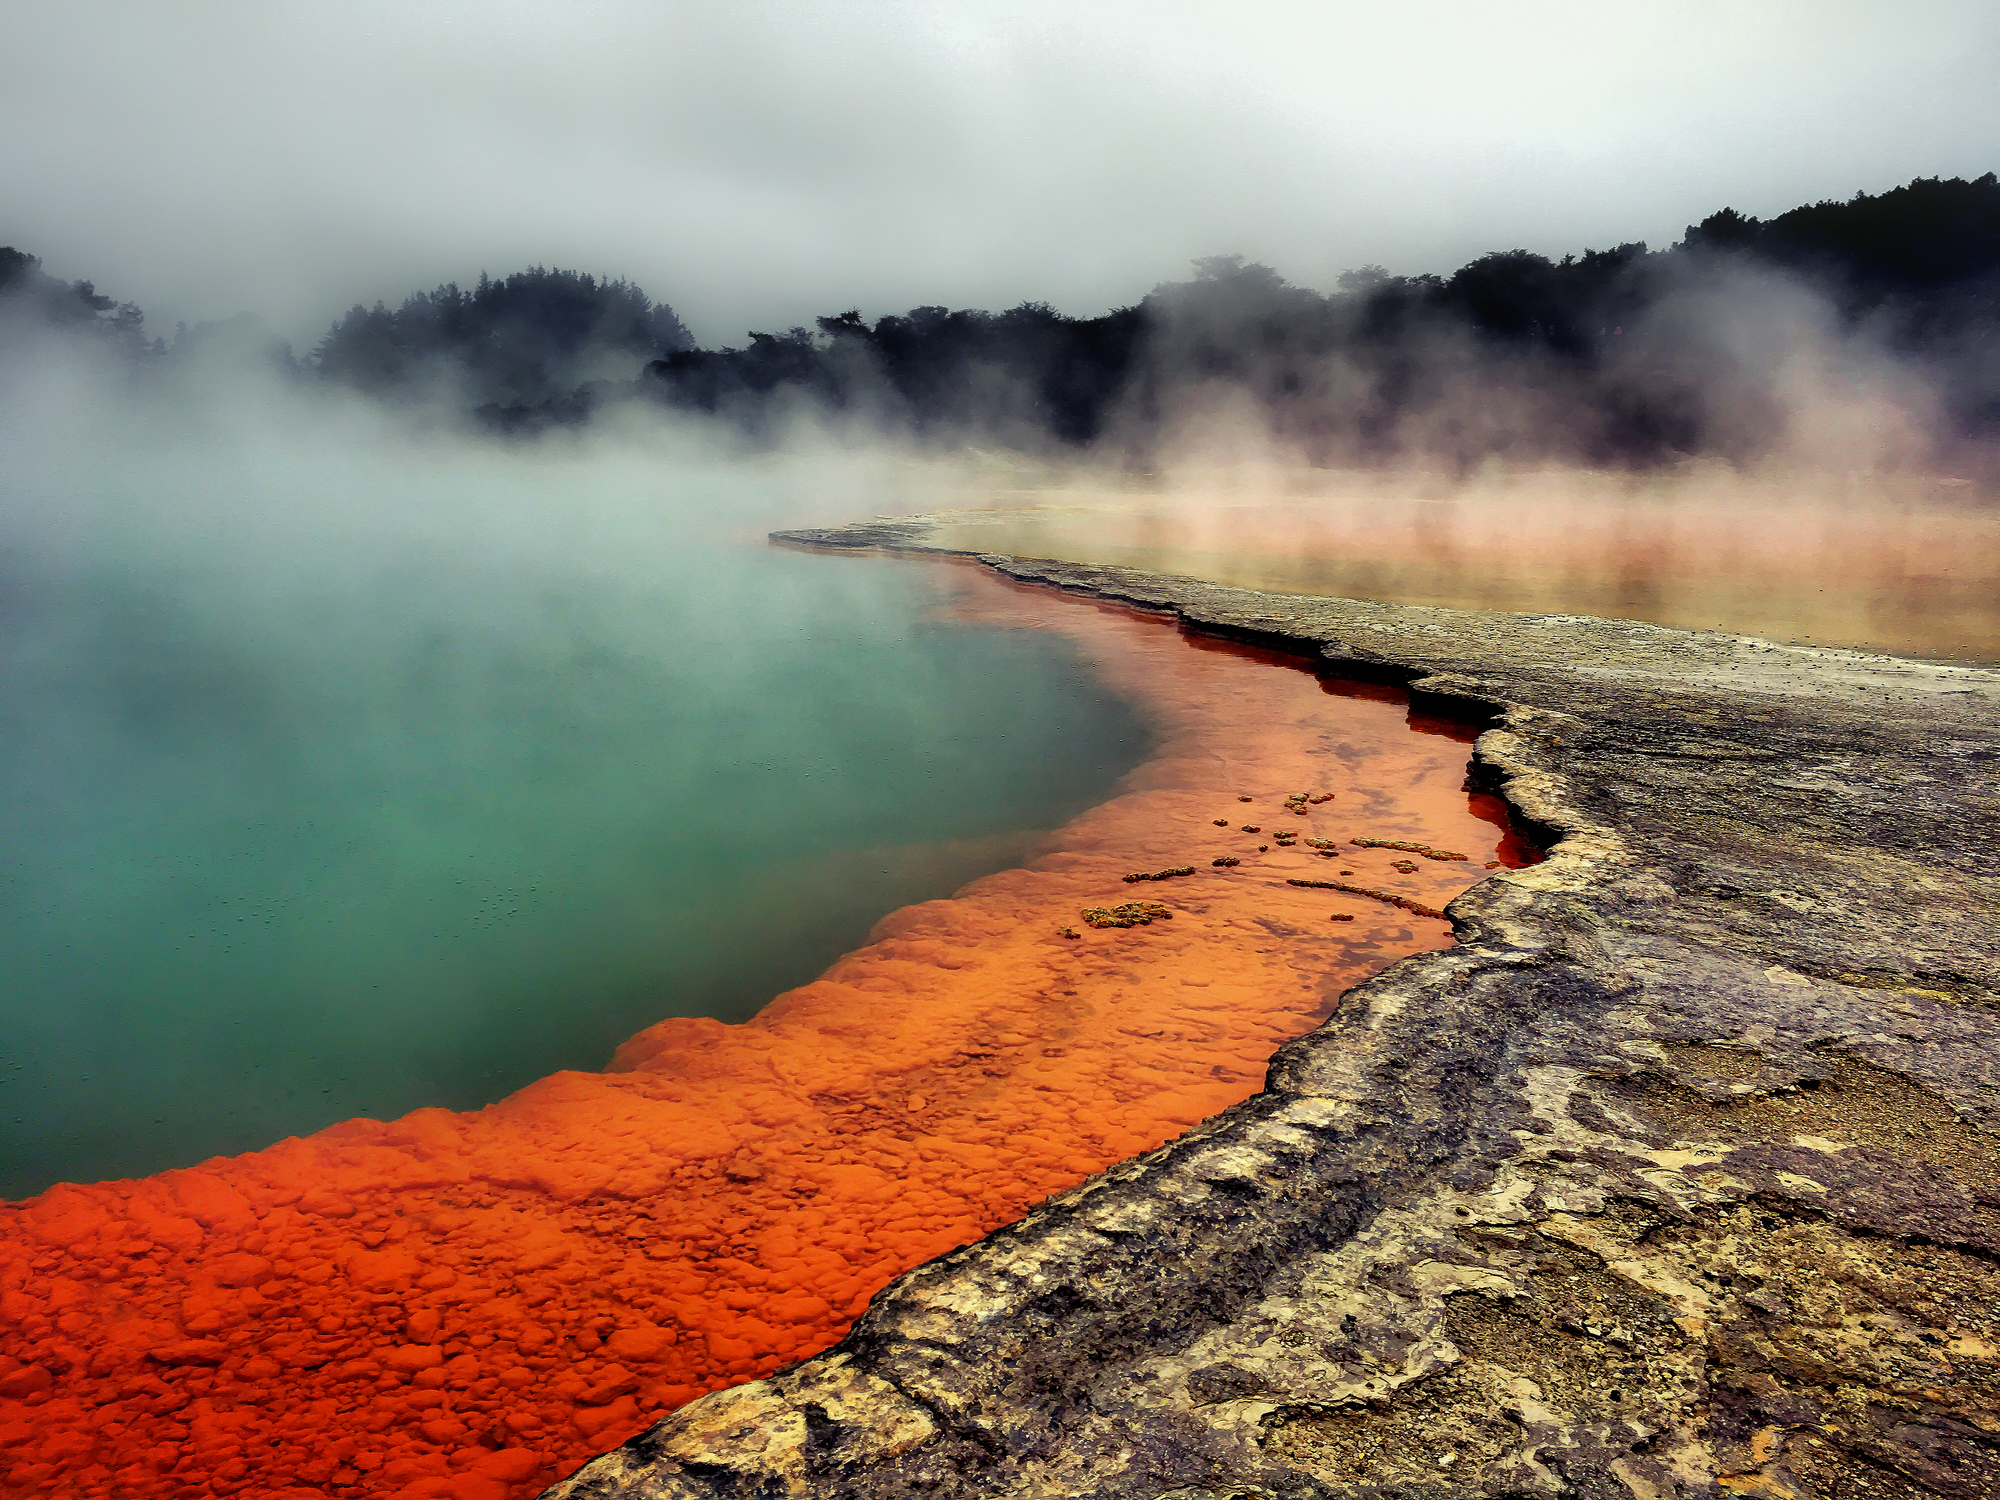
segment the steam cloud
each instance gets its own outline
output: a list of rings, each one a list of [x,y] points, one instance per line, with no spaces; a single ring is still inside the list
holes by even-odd
[[[1236,455],[1270,467],[1393,466],[1468,472],[1480,466],[1564,463],[1634,470],[1699,457],[1820,474],[1989,468],[2000,405],[2000,184],[1991,172],[1975,181],[1921,179],[1887,193],[1799,208],[1765,224],[1724,208],[1663,253],[1637,242],[1552,261],[1524,250],[1487,253],[1445,278],[1362,268],[1324,296],[1236,256],[1198,261],[1192,281],[1163,284],[1135,304],[1089,319],[1030,302],[998,314],[933,306],[870,319],[855,309],[722,349],[699,349],[674,310],[627,282],[544,268],[351,309],[302,361],[248,316],[147,342],[138,308],[50,277],[19,250],[0,253],[0,312],[14,329],[87,330],[146,366],[216,368],[219,347],[277,373],[365,392],[431,418],[465,408],[486,428],[525,434],[643,408],[707,414],[767,445],[807,424],[866,442],[880,435],[947,453],[975,443],[1075,465],[1159,470]]]
[[[1034,302],[999,313],[929,306],[878,317],[851,310],[723,348],[699,348],[674,310],[629,283],[543,268],[354,307],[302,356],[249,315],[149,339],[139,308],[51,275],[21,251],[0,253],[0,310],[17,492],[32,473],[76,475],[113,453],[220,442],[237,452],[385,452],[418,466],[578,463],[598,471],[755,463],[783,480],[786,521],[1051,495],[1116,502],[1153,517],[1153,544],[1066,532],[1068,550],[1251,582],[1447,603],[1601,612],[1977,657],[2000,648],[1980,597],[1996,575],[1990,500],[2000,466],[2000,186],[1991,172],[1804,207],[1765,222],[1722,209],[1662,253],[1635,242],[1553,261],[1522,250],[1488,253],[1447,276],[1351,271],[1324,295],[1238,257],[1219,257],[1107,315],[1075,318]],[[1673,601],[1694,574],[1768,582],[1776,568],[1791,599],[1833,588],[1849,614],[1760,615],[1742,596]],[[1283,497],[1291,514],[1267,508],[1230,562],[1212,542],[1253,504]],[[394,522],[434,528],[431,545],[457,546],[447,509]],[[295,511],[371,525],[348,504]],[[1542,581],[1512,588],[1531,551]],[[1927,622],[1898,636],[1887,622],[1900,612]]]

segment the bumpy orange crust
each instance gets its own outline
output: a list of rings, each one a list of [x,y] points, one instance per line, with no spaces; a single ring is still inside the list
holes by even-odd
[[[359,1119],[255,1153],[141,1180],[59,1188],[0,1210],[0,1492],[28,1496],[447,1496],[483,1500],[525,1495],[679,1403],[819,1350],[898,1272],[1010,1220],[1041,1198],[1256,1091],[1273,1048],[1328,1015],[1344,989],[1400,955],[1448,943],[1447,925],[1373,902],[1283,883],[1324,869],[1309,848],[1258,853],[1255,837],[1213,825],[1246,794],[1275,812],[1289,793],[1335,794],[1310,808],[1309,832],[1427,840],[1520,861],[1490,802],[1462,791],[1466,734],[1438,724],[1412,734],[1398,693],[1322,683],[1295,662],[1188,639],[1161,622],[1010,587],[968,569],[947,569],[962,616],[1070,634],[1109,682],[1153,716],[1162,744],[1117,797],[1058,832],[1039,861],[885,918],[869,944],[741,1026],[669,1019],[629,1040],[605,1074],[557,1073],[480,1112],[421,1110],[390,1124]],[[1193,865],[1195,874],[1151,886],[1175,919],[1113,930],[1078,926],[1083,908],[1118,904],[1129,872]],[[1458,864],[1399,878],[1373,850],[1342,856],[1371,882],[1437,907],[1484,872]]]

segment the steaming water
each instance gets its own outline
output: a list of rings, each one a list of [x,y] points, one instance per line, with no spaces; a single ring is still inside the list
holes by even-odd
[[[1023,508],[939,531],[943,545],[1141,568],[1263,590],[1458,608],[1594,615],[1967,663],[2000,663],[2000,501],[1977,486],[1945,476],[1735,474],[1690,466],[1688,472],[1638,478],[1560,471],[1461,481],[1405,475],[1272,473],[1249,485],[1189,485],[1151,494],[1045,489],[1005,497]]]
[[[0,1062],[0,1194],[190,1163],[360,1114],[391,1116],[420,1105],[476,1106],[559,1067],[601,1067],[618,1040],[668,1014],[741,1018],[859,942],[882,913],[1013,861],[1044,830],[1100,798],[1147,750],[1146,732],[1052,634],[951,624],[937,614],[938,570],[790,554],[726,535],[722,524],[775,502],[756,476],[514,463],[301,465],[273,460],[213,476],[192,463],[54,468],[14,486],[0,658],[0,957],[8,1025]]]

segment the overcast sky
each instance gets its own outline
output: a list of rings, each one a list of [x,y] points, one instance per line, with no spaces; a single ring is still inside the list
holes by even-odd
[[[1485,250],[1523,246],[1552,254],[1639,237],[1660,245],[1723,203],[1760,215],[1927,175],[1979,175],[2000,164],[2000,6],[1989,0],[1697,0],[1400,0],[1396,3],[784,3],[200,3],[0,0],[0,241],[43,255],[47,269],[141,303],[154,330],[250,308],[305,347],[348,305],[539,262],[632,277],[713,345],[856,305],[871,315],[927,303],[1000,308],[1035,298],[1084,315],[1131,301],[1202,254],[1240,252],[1320,288],[1349,266],[1444,271]]]

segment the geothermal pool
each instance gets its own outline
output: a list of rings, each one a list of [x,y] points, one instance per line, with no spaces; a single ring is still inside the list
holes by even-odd
[[[389,1119],[421,1106],[478,1107],[560,1067],[598,1068],[628,1035],[668,1015],[742,1019],[859,944],[880,915],[1024,858],[1038,837],[1100,798],[1149,748],[1146,728],[1056,634],[936,619],[939,588],[921,572],[878,561],[849,568],[716,535],[680,499],[666,525],[621,518],[615,538],[540,554],[506,539],[468,549],[381,535],[166,551],[100,534],[24,548],[13,556],[0,661],[0,806],[5,808],[0,944],[9,1020],[0,1081],[0,1196],[193,1164],[364,1114]]]
[[[1400,692],[1322,680],[1307,663],[1189,637],[1167,622],[1006,584],[972,567],[780,554],[852,591],[891,568],[990,685],[1007,660],[1079,669],[1145,724],[1102,718],[1103,766],[1145,752],[1137,767],[1021,859],[951,894],[889,912],[864,944],[740,1024],[691,1015],[654,1020],[621,1045],[605,1071],[558,1071],[474,1113],[426,1107],[392,1120],[356,1119],[255,1152],[130,1181],[60,1187],[0,1211],[0,1477],[14,1494],[505,1499],[524,1496],[678,1404],[825,1348],[891,1278],[1257,1091],[1272,1050],[1334,1014],[1346,989],[1399,957],[1451,941],[1435,909],[1494,869],[1534,858],[1507,831],[1499,804],[1464,787],[1470,729],[1411,716]],[[1140,899],[1162,912],[1144,925],[1095,928],[1081,914]],[[986,805],[957,779],[923,813]],[[764,906],[761,931],[780,942],[790,911]],[[1051,779],[1068,748],[1051,747],[1031,769]],[[1356,839],[1426,845],[1437,860]],[[1356,891],[1290,885],[1292,878],[1341,880]]]

